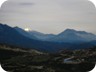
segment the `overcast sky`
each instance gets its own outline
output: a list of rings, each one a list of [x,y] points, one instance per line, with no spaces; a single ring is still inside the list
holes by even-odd
[[[81,30],[82,30],[94,33],[96,34],[96,10],[93,4],[87,0],[9,0],[3,4],[0,11],[0,22],[3,23],[7,24],[13,27],[16,26],[20,27],[24,29],[25,28],[30,28],[30,29],[45,33],[52,33],[56,34],[61,32],[68,28],[72,29]]]

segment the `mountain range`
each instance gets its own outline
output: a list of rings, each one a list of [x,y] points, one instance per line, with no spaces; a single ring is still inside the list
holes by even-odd
[[[92,47],[96,45],[96,35],[94,35],[94,34],[83,31],[78,31],[71,29],[66,29],[66,30],[62,32],[57,35],[51,34],[45,34],[35,31],[30,31],[28,32],[18,27],[11,27],[7,25],[3,24],[0,23],[0,43],[2,44],[13,45],[18,47],[27,48],[31,48],[42,51],[47,52],[51,52],[51,53],[55,52],[59,52],[60,50],[67,49],[79,49]]]
[[[21,33],[26,36],[27,35],[29,37],[35,39],[33,38],[43,41],[56,42],[63,42],[72,43],[76,42],[74,43],[81,42],[89,42],[95,40],[96,40],[96,35],[94,34],[83,31],[77,31],[73,29],[67,29],[60,33],[56,35],[54,34],[45,34],[40,32],[34,31],[24,31],[24,30],[20,28],[16,28],[15,26],[15,29]]]

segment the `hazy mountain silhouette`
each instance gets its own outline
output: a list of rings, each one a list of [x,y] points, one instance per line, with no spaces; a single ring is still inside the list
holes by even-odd
[[[24,30],[18,27],[14,27],[14,29],[15,29],[19,32],[25,36],[33,39],[37,39],[34,35],[30,34]]]
[[[55,35],[53,34],[44,34],[40,32],[34,31],[29,31],[28,33],[35,36],[36,37],[40,40],[47,41],[51,38],[55,37]]]
[[[49,40],[53,41],[64,42],[89,42],[95,40],[96,40],[96,35],[94,35],[94,34],[83,31],[77,31],[73,29],[66,29],[66,30],[62,32],[53,38]]]
[[[61,48],[68,47],[70,47],[68,45],[70,44],[65,43],[63,44],[59,43],[61,44],[53,42],[48,42],[36,40],[28,37],[19,32],[14,28],[10,27],[7,25],[0,24],[0,43],[3,44],[11,45],[19,47],[27,48],[31,48],[42,51],[51,52],[55,52],[61,49]]]
[[[19,31],[15,28],[13,28],[7,25],[1,24],[0,25],[0,43],[3,44],[11,45],[19,47],[28,48],[30,48],[42,51],[49,52],[53,52],[51,53],[58,52],[61,50],[66,49],[76,49],[89,48],[94,46],[95,44],[96,46],[96,41],[95,40],[90,42],[84,42],[76,44],[75,42],[72,43],[55,41],[54,42],[52,41],[43,41],[39,40],[35,37],[34,36],[33,34],[33,39],[28,36],[24,35],[26,34],[31,35],[29,34],[24,31],[23,32],[25,33],[23,33]],[[68,35],[72,35],[70,33],[69,34],[67,30],[67,32],[65,30],[63,34],[63,32],[60,34],[56,35],[56,37],[63,35],[62,36],[65,34],[66,36],[66,33],[68,33]],[[74,33],[73,36],[75,36]],[[70,37],[72,36],[68,36]],[[73,31],[72,32],[73,34]]]
[[[76,42],[74,43],[79,42],[89,42],[95,40],[96,40],[96,35],[94,35],[94,34],[83,31],[77,31],[73,29],[66,29],[66,30],[62,32],[57,35],[51,34],[45,34],[35,31],[31,31],[27,32],[31,34],[32,35],[33,35],[39,39],[45,41],[58,42],[66,42],[71,43]]]

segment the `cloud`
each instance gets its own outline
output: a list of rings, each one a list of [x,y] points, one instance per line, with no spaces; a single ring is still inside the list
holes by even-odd
[[[22,3],[19,3],[19,5],[34,5],[34,3],[31,3],[26,2]]]

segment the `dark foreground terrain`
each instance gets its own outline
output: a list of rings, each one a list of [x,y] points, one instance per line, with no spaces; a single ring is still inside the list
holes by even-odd
[[[54,54],[45,53],[31,49],[25,49],[12,46],[4,45],[5,44],[0,44],[0,61],[2,65],[3,68],[8,71],[15,72],[86,72],[92,70],[94,68],[96,61],[96,47],[87,49],[77,50],[72,51],[70,50],[63,50],[58,53]]]

